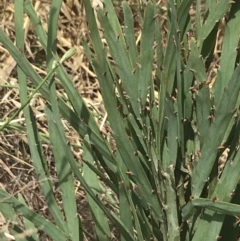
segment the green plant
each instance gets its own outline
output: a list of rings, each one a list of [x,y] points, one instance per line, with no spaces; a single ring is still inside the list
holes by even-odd
[[[122,1],[124,24],[120,25],[110,0],[104,0],[104,5],[95,11],[103,31],[99,31],[93,9],[89,0],[83,0],[85,7],[92,44],[82,43],[86,54],[98,78],[108,118],[108,124],[112,130],[107,137],[102,134],[94,119],[60,63],[54,69],[69,98],[70,106],[57,95],[52,68],[54,61],[59,61],[56,52],[57,20],[62,1],[53,1],[48,24],[48,36],[40,24],[34,26],[40,41],[46,52],[49,77],[41,80],[23,55],[0,29],[0,40],[17,62],[21,101],[26,120],[29,143],[34,167],[40,181],[42,190],[55,223],[52,223],[28,208],[21,197],[17,198],[0,189],[1,206],[0,211],[9,219],[17,219],[15,212],[24,216],[25,229],[35,227],[41,229],[54,240],[83,240],[81,221],[77,218],[73,176],[80,181],[87,193],[98,240],[111,240],[109,220],[117,227],[121,235],[121,240],[202,240],[203,232],[210,241],[222,236],[222,240],[237,240],[239,234],[238,225],[240,210],[238,198],[240,194],[238,183],[239,179],[239,110],[240,70],[238,66],[239,56],[237,49],[239,38],[238,22],[240,18],[240,3],[227,1],[207,1],[203,18],[200,14],[200,1],[197,1],[195,21],[191,22],[189,11],[193,0],[177,1],[169,0],[166,37],[162,35],[159,17],[162,10],[155,1],[144,3],[144,17],[139,19],[142,25],[140,46],[135,43],[134,18],[128,3]],[[49,103],[46,109],[51,144],[56,162],[56,168],[63,201],[63,213],[55,201],[54,194],[33,113],[30,107],[24,105],[28,101],[27,97],[26,75],[30,78],[35,86],[44,83],[39,90]],[[61,118],[65,118],[72,125],[82,138],[83,162],[82,167],[76,161],[66,140]],[[215,83],[210,89],[207,72],[214,60],[214,45],[217,39],[219,22],[223,17],[227,18],[219,66]],[[22,15],[26,12],[34,24],[39,21],[29,1],[16,1],[15,16],[19,18],[16,22],[17,47],[23,49]],[[104,193],[107,197],[111,209],[106,206],[99,196]],[[222,153],[228,153],[227,159],[221,160]],[[102,44],[101,37],[105,38],[106,44]],[[15,228],[12,233],[21,232]],[[36,234],[32,239],[39,240]]]

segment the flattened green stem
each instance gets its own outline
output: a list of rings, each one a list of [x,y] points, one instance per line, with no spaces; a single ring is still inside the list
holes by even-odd
[[[40,83],[27,100],[10,118],[0,127],[0,131],[2,131],[12,120],[16,118],[19,114],[29,103],[34,96],[48,80],[52,75],[55,71],[63,62],[64,61],[69,58],[74,54],[76,50],[73,48],[72,48],[62,57],[60,61],[58,61],[54,62],[54,63],[51,70],[47,75]]]
[[[42,216],[32,210],[26,206],[14,197],[2,189],[0,189],[0,201],[1,205],[6,204],[10,205],[14,210],[16,213],[20,213],[27,219],[34,223],[36,227],[44,232],[48,235],[54,240],[62,241],[66,241],[67,237],[67,235],[53,223],[47,220]]]

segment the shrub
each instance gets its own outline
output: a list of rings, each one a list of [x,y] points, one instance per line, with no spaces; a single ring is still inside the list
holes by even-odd
[[[15,197],[0,189],[1,205],[0,210],[8,219],[12,219],[16,212],[22,215],[25,228],[34,227],[42,230],[54,240],[83,240],[81,222],[76,215],[77,211],[74,189],[74,179],[78,179],[86,191],[98,240],[111,240],[111,230],[109,220],[118,229],[122,240],[216,240],[237,240],[240,209],[238,198],[240,193],[238,184],[239,178],[239,105],[240,75],[238,46],[239,36],[240,3],[227,1],[207,1],[203,15],[200,14],[200,0],[196,5],[196,15],[191,19],[189,13],[193,0],[177,1],[169,0],[167,8],[162,8],[154,1],[144,2],[144,16],[136,18],[126,1],[121,4],[125,23],[120,24],[110,0],[104,0],[103,5],[93,9],[89,0],[83,0],[92,42],[81,41],[85,53],[99,81],[107,118],[105,125],[109,133],[102,132],[61,64],[75,53],[72,48],[59,60],[56,49],[57,21],[62,1],[52,1],[48,24],[48,35],[43,29],[33,8],[28,1],[18,1],[15,5],[16,48],[4,32],[0,30],[0,41],[18,63],[18,77],[21,89],[20,94],[22,106],[16,114],[2,125],[1,130],[8,127],[11,120],[23,109],[25,118],[33,165],[54,222],[50,222],[25,205],[21,196]],[[47,100],[46,113],[51,143],[53,150],[59,186],[62,195],[63,211],[56,202],[47,164],[41,148],[41,142],[32,109],[28,104],[34,94],[39,91]],[[43,80],[36,73],[20,50],[24,48],[23,29],[23,15],[25,11],[35,25],[35,31],[46,53],[48,73]],[[76,161],[66,138],[61,118],[65,118],[81,137],[83,154],[83,165]],[[55,77],[54,72],[59,79],[68,97],[67,101],[59,97],[54,82]],[[37,89],[27,99],[26,76],[30,79]],[[219,61],[216,57],[215,45],[219,38],[219,32],[223,37]],[[141,32],[136,32],[134,28],[135,20],[142,26]],[[162,24],[159,20],[166,9],[167,13],[166,22]],[[214,80],[210,78],[210,69],[215,69],[216,75]],[[136,35],[140,35],[140,42],[136,41]],[[100,196],[105,193],[105,202]]]

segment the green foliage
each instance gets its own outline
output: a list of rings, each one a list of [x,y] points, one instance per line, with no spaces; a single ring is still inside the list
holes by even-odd
[[[86,190],[98,240],[111,240],[110,220],[120,232],[122,241],[141,240],[154,240],[195,241],[202,240],[203,232],[209,241],[219,236],[224,240],[230,240],[228,230],[232,230],[233,235],[231,240],[237,240],[238,226],[232,216],[240,216],[239,199],[232,198],[239,195],[239,138],[240,68],[238,64],[239,55],[237,49],[239,38],[240,3],[231,1],[207,1],[204,15],[200,17],[200,1],[197,1],[194,23],[190,20],[189,11],[193,0],[178,1],[168,0],[167,31],[163,36],[159,20],[162,11],[155,1],[145,3],[141,34],[140,44],[136,45],[135,19],[127,2],[121,2],[124,18],[123,28],[120,24],[110,0],[104,0],[103,8],[93,9],[89,0],[83,0],[90,32],[91,44],[81,41],[87,57],[99,81],[102,95],[112,133],[109,140],[102,135],[92,115],[76,90],[61,64],[67,58],[74,54],[71,51],[59,61],[56,51],[56,40],[57,21],[62,1],[53,1],[48,24],[50,30],[46,35],[40,23],[34,27],[47,56],[48,76],[42,80],[21,53],[0,29],[0,41],[11,54],[18,64],[18,72],[22,107],[26,120],[29,143],[34,167],[54,222],[49,221],[29,209],[19,196],[19,200],[0,189],[1,210],[8,219],[17,219],[16,213],[21,213],[28,227],[41,229],[54,240],[83,240],[81,222],[77,217],[73,174]],[[49,103],[46,110],[50,136],[63,203],[63,211],[58,205],[55,198],[47,164],[41,148],[41,142],[29,101],[38,90]],[[220,19],[227,16],[220,62],[218,68],[216,80],[211,89],[209,86],[207,70],[214,61],[214,45],[217,40],[217,31]],[[83,166],[78,165],[67,142],[60,118],[65,118],[75,129],[82,139],[83,157]],[[23,12],[27,13],[33,23],[39,21],[29,1],[18,0],[15,7],[17,47],[23,50]],[[53,75],[54,70],[60,80],[71,103],[71,108],[63,99],[58,98]],[[27,96],[26,75],[30,78],[37,89],[28,99]],[[110,208],[99,197],[104,193]],[[221,153],[228,154],[225,160],[221,162]],[[0,129],[7,128],[12,117]],[[220,174],[218,165],[222,165],[223,170]],[[114,151],[109,142],[114,142],[115,146]],[[36,234],[32,233],[32,239],[37,240]],[[102,29],[97,27],[97,17]],[[102,44],[102,38],[106,39],[106,44]],[[8,215],[4,210],[9,209]]]

